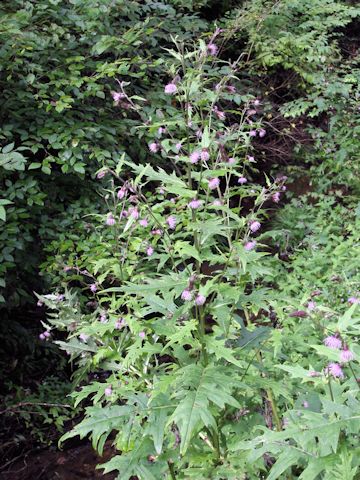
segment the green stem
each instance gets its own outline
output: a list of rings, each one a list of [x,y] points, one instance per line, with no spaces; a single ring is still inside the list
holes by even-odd
[[[167,463],[169,468],[169,470],[171,477],[172,480],[176,480],[176,476],[175,472],[174,465],[172,462],[168,461]]]
[[[281,431],[282,430],[282,426],[277,407],[276,403],[272,390],[269,388],[265,390],[266,392],[267,398],[270,404],[272,412],[272,415],[274,419],[276,426],[277,431]],[[256,356],[258,360],[261,365],[263,364],[260,352],[257,352]],[[265,373],[264,376],[266,376]]]
[[[329,381],[329,386],[330,396],[333,403],[334,401],[334,397],[332,388],[331,383],[331,378],[330,376],[328,377]]]
[[[351,371],[357,385],[360,391],[360,385],[358,381],[357,382],[357,378],[355,374],[355,373],[351,364],[351,363],[350,361],[348,365]]]

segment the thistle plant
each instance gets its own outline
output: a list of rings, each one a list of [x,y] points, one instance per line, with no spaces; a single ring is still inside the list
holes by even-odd
[[[254,306],[249,298],[256,289],[258,280],[268,276],[266,246],[260,241],[267,208],[279,200],[286,179],[261,176],[252,148],[254,133],[261,138],[267,133],[252,117],[260,101],[246,91],[239,74],[244,65],[241,58],[231,64],[217,59],[217,39],[221,32],[217,30],[209,42],[190,50],[175,41],[176,50],[170,52],[173,57],[159,102],[135,109],[141,119],[137,128],[148,152],[148,162],[140,165],[124,153],[115,167],[105,165],[97,175],[107,209],[105,216],[93,216],[93,223],[102,246],[101,258],[92,258],[92,270],[75,278],[83,282],[84,292],[94,299],[85,305],[75,290],[66,289],[64,301],[55,305],[46,296],[40,299],[55,311],[49,315],[49,325],[69,330],[68,342],[58,342],[78,365],[77,380],[83,380],[89,372],[103,372],[102,381],[92,381],[73,393],[77,404],[89,396],[94,406],[86,408],[84,420],[62,438],[91,435],[93,446],[101,453],[110,432],[116,431],[114,444],[119,453],[103,466],[106,472],[117,470],[122,480],[136,476],[141,479],[159,478],[238,478],[239,473],[249,471],[249,466],[231,454],[230,446],[238,436],[240,421],[253,423],[266,403],[269,409],[267,425],[280,430],[281,422],[274,395],[267,382],[265,368],[261,360],[261,347],[270,334],[267,327],[256,328],[251,319],[253,313],[270,308],[265,300]],[[76,262],[64,266],[70,279],[77,268]],[[241,434],[245,440],[248,434],[245,427]]]

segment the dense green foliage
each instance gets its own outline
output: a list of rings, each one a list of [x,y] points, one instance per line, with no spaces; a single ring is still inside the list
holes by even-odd
[[[105,472],[116,471],[119,479],[258,479],[357,479],[360,472],[358,433],[360,425],[359,381],[360,285],[358,263],[360,239],[359,160],[359,102],[358,33],[360,10],[353,2],[329,0],[295,1],[188,1],[20,0],[0,5],[0,82],[2,103],[0,137],[1,299],[7,309],[34,300],[48,312],[39,341],[46,355],[55,356],[53,341],[65,352],[74,368],[72,388],[52,380],[37,391],[39,410],[44,422],[55,422],[60,429],[69,414],[57,409],[49,411],[39,405],[68,391],[76,409],[84,406],[83,419],[61,439],[90,436],[93,447],[101,453],[110,434],[118,454],[104,465]],[[23,401],[23,391],[13,382],[5,405]],[[4,322],[1,337],[6,344],[14,331]],[[34,433],[43,440],[43,428],[38,426]],[[26,411],[22,414],[27,426],[32,419]]]

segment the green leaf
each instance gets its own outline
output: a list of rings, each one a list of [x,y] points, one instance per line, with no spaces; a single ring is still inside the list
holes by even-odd
[[[122,425],[127,421],[123,417],[129,417],[134,411],[134,407],[129,405],[123,405],[121,406],[99,407],[90,407],[86,408],[86,418],[79,423],[75,428],[61,437],[60,443],[62,443],[68,439],[77,436],[79,436],[81,440],[90,434],[91,436],[93,448],[98,450],[100,440],[102,439],[103,435],[109,436],[113,429],[121,429]],[[99,450],[100,455],[102,454],[102,450],[100,447]]]
[[[6,219],[6,212],[5,208],[1,205],[0,206],[0,220],[4,221],[5,223]]]

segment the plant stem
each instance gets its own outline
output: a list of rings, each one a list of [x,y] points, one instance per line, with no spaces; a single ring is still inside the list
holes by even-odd
[[[277,431],[281,431],[282,430],[282,426],[280,418],[278,412],[276,402],[273,395],[272,390],[269,388],[265,390],[266,392],[267,398],[269,402],[271,407],[272,413],[276,426]],[[263,364],[260,352],[257,352],[256,356],[260,364]],[[266,376],[265,374],[262,375]]]
[[[169,468],[169,470],[171,477],[172,480],[176,480],[176,476],[175,472],[174,465],[172,462],[168,461],[167,463]]]
[[[354,371],[352,366],[351,363],[350,361],[348,365],[351,371],[357,385],[360,390],[360,385],[357,380],[357,378]]]

